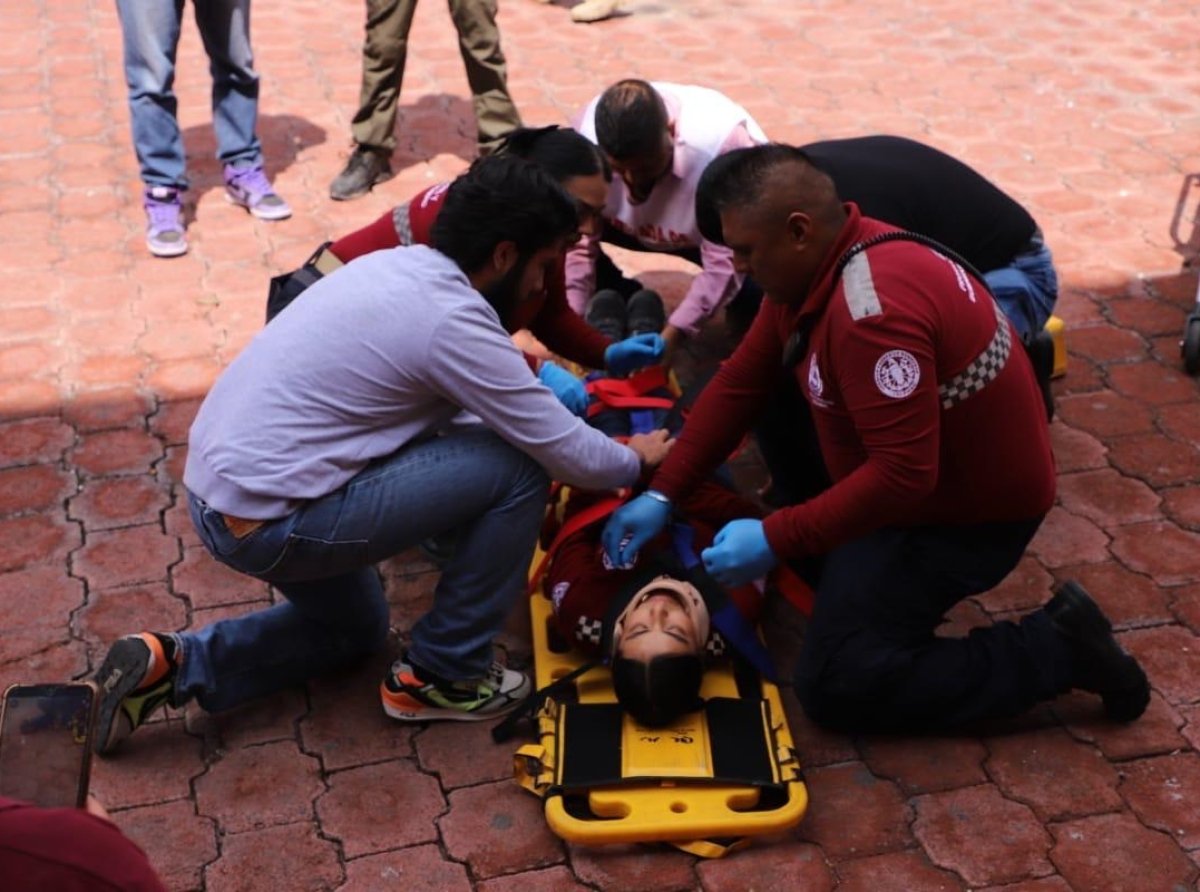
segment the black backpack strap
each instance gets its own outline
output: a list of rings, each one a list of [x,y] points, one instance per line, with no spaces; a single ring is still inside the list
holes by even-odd
[[[980,282],[989,295],[994,296],[980,272],[968,261],[956,252],[932,238],[915,232],[900,230],[881,233],[854,244],[840,256],[835,266],[832,281],[835,288],[846,267],[855,256],[872,247],[891,241],[911,241],[928,247],[958,264]],[[786,342],[783,354],[783,368],[792,370],[806,353],[812,328],[816,321],[816,316],[809,316],[801,319],[797,328]]]
[[[918,233],[900,230],[881,233],[852,245],[839,259],[835,267],[833,280],[835,284],[841,276],[847,264],[858,254],[879,244],[894,241],[911,241],[928,247],[958,264],[979,281],[991,295],[991,291],[982,274],[968,261],[952,249],[932,238]]]
[[[343,263],[328,249],[332,243],[327,241],[317,248],[301,267],[291,272],[276,276],[270,279],[266,311],[266,319],[268,323],[302,293],[326,275],[338,268]]]

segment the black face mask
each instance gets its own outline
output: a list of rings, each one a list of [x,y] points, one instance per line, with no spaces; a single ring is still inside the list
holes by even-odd
[[[522,255],[511,270],[491,286],[481,292],[485,299],[497,312],[506,331],[510,331],[520,299],[518,289],[529,261],[529,257]]]

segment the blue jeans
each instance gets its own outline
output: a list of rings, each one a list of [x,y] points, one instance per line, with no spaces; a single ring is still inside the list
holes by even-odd
[[[124,62],[134,143],[144,184],[186,188],[184,145],[176,116],[177,102],[173,89],[176,56],[183,14],[183,0],[116,0],[124,41]],[[240,166],[261,164],[261,146],[255,132],[259,86],[258,74],[253,70],[249,31],[250,0],[194,0],[195,18],[209,60],[212,79],[212,106],[219,161]]]
[[[1032,249],[1015,256],[1011,265],[984,273],[984,278],[1000,306],[1023,338],[1042,330],[1053,310],[1058,294],[1058,282],[1051,252],[1041,241],[1040,236],[1035,236]]]
[[[414,443],[369,465],[339,489],[238,539],[230,533],[223,516],[189,491],[189,508],[199,536],[216,559],[239,571],[273,584],[287,602],[176,636],[184,651],[176,682],[175,701],[180,704],[194,697],[207,711],[225,709],[307,679],[382,648],[389,626],[388,605],[374,564],[437,534],[457,530],[457,548],[436,585],[433,608],[412,627],[409,655],[419,666],[450,680],[483,678],[492,660],[493,639],[524,590],[528,566],[543,517],[550,481],[537,462],[482,427]]]

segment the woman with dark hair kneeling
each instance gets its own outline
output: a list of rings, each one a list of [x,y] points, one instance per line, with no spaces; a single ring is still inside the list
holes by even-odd
[[[554,354],[590,369],[604,370],[617,378],[661,360],[665,346],[657,331],[621,339],[596,330],[570,308],[566,300],[564,255],[548,275],[543,291],[523,304],[506,326],[511,334],[526,328]],[[273,280],[266,316],[271,319],[316,280],[355,259],[377,251],[416,244],[433,245],[434,225],[444,203],[448,182],[430,186],[366,226],[321,247],[302,268]],[[539,128],[521,128],[508,135],[499,153],[530,161],[561,185],[575,203],[581,235],[597,234],[612,174],[598,147],[574,130],[550,126]],[[589,403],[581,382],[553,363],[529,359],[543,381],[574,414],[582,414]]]

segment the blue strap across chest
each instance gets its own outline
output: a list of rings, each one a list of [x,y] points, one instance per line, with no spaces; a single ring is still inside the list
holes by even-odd
[[[677,522],[672,525],[672,539],[675,555],[688,574],[689,580],[700,592],[709,610],[712,625],[726,640],[732,648],[764,677],[772,682],[776,681],[776,674],[770,657],[753,627],[721,586],[707,574],[694,548],[694,531],[690,524]]]

